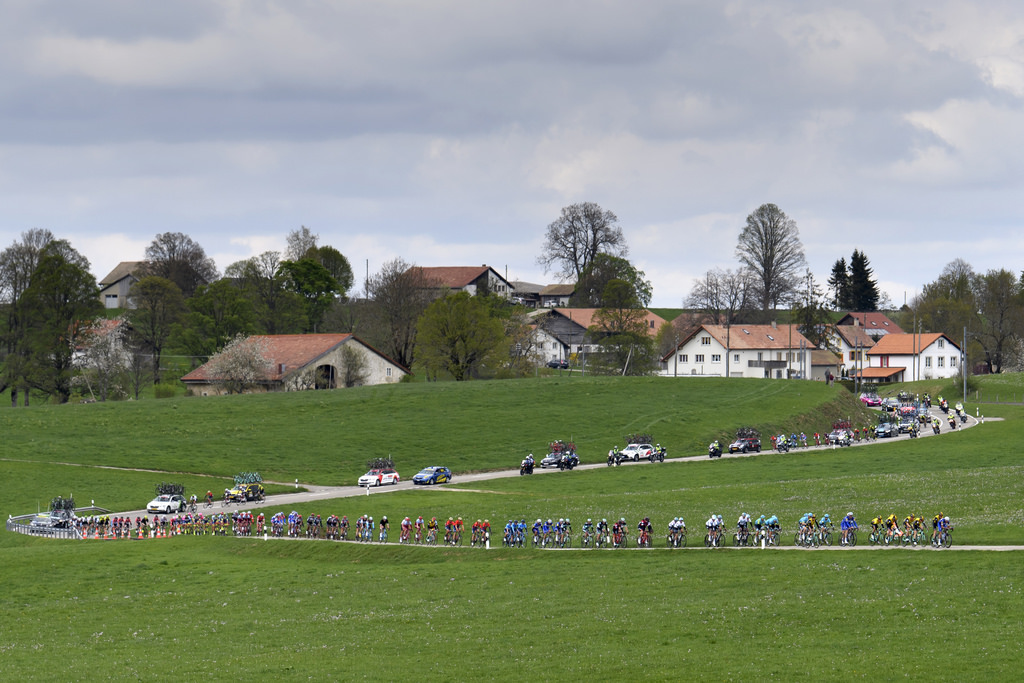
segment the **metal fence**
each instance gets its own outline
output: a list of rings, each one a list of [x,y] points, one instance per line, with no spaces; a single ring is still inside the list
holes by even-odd
[[[39,513],[9,517],[6,521],[6,530],[12,532],[33,536],[62,539],[73,539],[78,540],[82,539],[82,532],[73,526],[68,528],[59,528],[40,526],[32,526],[31,522]],[[91,506],[86,508],[76,509],[76,512],[106,514],[111,511],[95,506]]]

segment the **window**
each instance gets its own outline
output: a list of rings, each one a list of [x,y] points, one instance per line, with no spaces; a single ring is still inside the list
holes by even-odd
[[[739,363],[740,361],[740,356],[737,352],[737,354],[734,354],[733,361],[734,362]]]
[[[757,352],[757,359],[758,361],[762,361],[763,359],[763,352],[759,352],[761,351]]]
[[[704,345],[709,345],[711,344],[711,340],[710,336],[703,336],[701,339],[701,344]]]
[[[688,361],[688,355],[686,354],[680,354],[679,357],[679,362],[683,363],[687,363]]]
[[[711,362],[714,363],[720,363],[721,361],[721,355],[719,354],[712,354],[711,357]]]
[[[949,365],[952,368],[957,367],[957,357],[955,356],[950,356],[950,360]]]
[[[945,367],[944,366],[945,357],[939,356],[937,359],[937,366],[941,368],[941,367]]]
[[[704,361],[704,355],[702,354],[696,354],[695,357],[695,362],[698,363],[703,363]]]
[[[940,338],[938,341],[938,345],[937,343],[939,349],[943,349],[944,347],[944,340]]]
[[[932,367],[932,357],[928,356],[930,357],[925,357],[925,367],[930,368]]]
[[[392,375],[392,368],[390,367],[386,367],[386,375],[387,377],[391,377]]]

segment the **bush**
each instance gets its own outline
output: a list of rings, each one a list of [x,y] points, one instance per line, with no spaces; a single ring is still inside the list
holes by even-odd
[[[162,383],[154,386],[155,397],[159,399],[162,398],[173,398],[177,393],[177,386],[173,384],[168,384]]]

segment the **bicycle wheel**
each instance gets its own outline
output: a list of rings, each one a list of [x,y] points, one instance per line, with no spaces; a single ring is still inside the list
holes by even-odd
[[[801,536],[799,532],[794,533],[794,545],[799,546],[803,545],[801,541]]]
[[[687,539],[686,534],[684,533],[680,535],[679,544],[680,547],[686,547]]]
[[[710,534],[706,535],[704,540],[705,546],[710,548],[712,544],[712,540]]]
[[[831,532],[825,532],[823,535],[822,541],[824,545],[831,546],[833,541]]]
[[[943,534],[941,541],[943,548],[947,548],[951,547],[952,542],[952,538],[950,533],[947,532]]]
[[[571,535],[567,534],[566,533],[564,540],[564,547],[571,548],[572,546],[572,539]]]
[[[857,535],[856,530],[851,529],[848,534],[847,541],[848,545],[852,547],[857,545]]]

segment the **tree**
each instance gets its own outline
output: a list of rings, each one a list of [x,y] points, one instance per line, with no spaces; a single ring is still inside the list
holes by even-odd
[[[827,348],[829,340],[829,325],[833,321],[824,304],[823,295],[810,270],[806,269],[802,284],[797,294],[798,304],[793,312],[794,320],[801,334],[811,342],[816,348]]]
[[[37,268],[44,248],[55,239],[50,231],[42,229],[32,229],[22,234],[21,241],[14,243],[0,254],[0,298],[6,305],[6,314],[4,333],[5,357],[2,388],[10,387],[12,407],[16,406],[19,390],[23,393],[25,406],[29,404],[29,375],[30,370],[28,340],[29,323],[27,305],[23,297]]]
[[[504,338],[501,321],[493,317],[487,303],[464,291],[438,299],[428,306],[418,322],[417,344],[424,363],[435,378],[440,371],[448,371],[456,381],[463,381],[476,375],[494,356],[496,350]]]
[[[251,337],[240,333],[210,359],[207,365],[209,376],[228,393],[241,393],[267,377],[271,365],[267,360],[268,343],[264,337]]]
[[[239,285],[228,279],[220,279],[208,285],[201,285],[193,296],[186,301],[188,312],[184,322],[175,336],[175,347],[179,345],[191,355],[198,357],[208,357],[239,334],[249,335],[256,332],[255,314],[252,303]]]
[[[980,313],[980,327],[976,336],[984,351],[985,362],[990,373],[1001,373],[1004,365],[1004,360],[1024,332],[1024,311],[1021,300],[1022,290],[1021,283],[1009,270],[991,270],[975,278],[975,298],[978,304]]]
[[[38,264],[22,297],[25,301],[24,312],[28,322],[27,335],[31,369],[30,384],[50,396],[55,396],[60,403],[66,403],[70,398],[76,336],[82,321],[90,319],[102,310],[95,278],[89,273],[89,261],[64,240],[50,241],[41,251]]]
[[[735,323],[751,307],[754,285],[753,275],[748,269],[731,270],[711,269],[702,278],[695,280],[693,288],[685,302],[686,307],[697,309],[703,312],[709,323],[722,325]]]
[[[212,259],[208,258],[201,246],[185,234],[176,232],[166,232],[156,236],[151,244],[145,250],[146,260],[142,270],[143,275],[162,277],[176,284],[185,298],[191,297],[200,285],[211,283],[220,276]]]
[[[738,260],[755,275],[755,293],[762,311],[768,311],[788,299],[794,290],[800,270],[806,263],[796,223],[774,204],[764,204],[747,217],[745,226],[740,234],[736,251]]]
[[[135,303],[135,308],[128,313],[134,335],[139,345],[150,352],[152,363],[152,376],[154,384],[160,383],[160,361],[163,349],[175,326],[187,311],[180,287],[168,279],[156,276],[145,276],[131,286],[128,297]]]
[[[586,202],[563,207],[560,217],[548,226],[543,253],[538,258],[538,263],[545,267],[545,272],[556,270],[564,278],[578,281],[598,254],[603,253],[625,257],[629,252],[616,215],[594,203]]]
[[[366,285],[376,312],[371,318],[377,320],[381,329],[372,332],[370,336],[377,339],[384,352],[404,367],[410,368],[414,360],[418,321],[432,301],[438,298],[440,291],[436,284],[427,278],[422,269],[398,258],[384,264],[380,271],[370,277]]]
[[[631,283],[620,280],[610,280],[602,296],[606,305],[595,313],[589,333],[596,340],[601,352],[590,357],[590,366],[597,372],[636,375],[648,374],[653,367],[654,341],[648,332],[647,311],[640,307]]]
[[[598,308],[604,305],[602,298],[606,285],[613,279],[625,281],[633,287],[635,297],[641,308],[649,305],[653,290],[650,282],[645,279],[645,273],[637,269],[626,259],[609,254],[599,253],[585,269],[578,280],[570,305],[575,307]]]
[[[307,257],[310,251],[316,249],[318,244],[319,236],[312,233],[306,226],[301,226],[299,229],[290,231],[286,238],[286,243],[285,260],[297,261]]]
[[[347,293],[351,290],[354,280],[353,273],[348,259],[339,251],[333,247],[323,246],[317,248],[310,253],[310,257],[324,267],[338,284],[338,296],[343,300],[347,298]]]
[[[879,293],[876,282],[872,276],[873,272],[869,265],[868,259],[864,253],[855,249],[851,257],[849,275],[849,293],[851,310],[858,312],[877,311],[879,302]]]
[[[93,320],[82,332],[79,339],[79,345],[82,351],[77,363],[90,390],[102,403],[115,392],[121,392],[120,383],[130,363],[130,352],[125,345],[125,333],[126,321],[123,317],[110,320],[100,317]]]
[[[958,258],[946,265],[936,280],[923,286],[922,292],[912,303],[924,331],[941,332],[955,336],[955,332],[965,327],[972,332],[976,332],[979,326],[978,307],[975,297],[975,274],[972,267],[966,261]]]
[[[353,344],[345,344],[341,350],[342,370],[341,375],[342,385],[347,388],[361,385],[365,382],[368,375],[368,371],[366,357],[362,351]]]
[[[315,332],[326,311],[339,291],[339,285],[326,268],[311,258],[304,258],[297,261],[282,261],[277,272],[284,277],[285,287],[301,296],[304,301],[307,318],[306,331]]]
[[[280,271],[280,253],[269,251],[249,259],[231,264],[226,270],[226,276],[237,282],[251,303],[256,317],[255,324],[257,331],[267,334],[283,334],[300,332],[308,320],[299,295],[285,288],[286,278]]]
[[[508,315],[502,319],[504,330],[504,335],[508,345],[508,356],[506,364],[500,376],[505,377],[523,377],[531,374],[542,361],[542,356],[530,317],[521,307],[510,308]]]
[[[829,289],[832,293],[831,301],[831,305],[834,310],[841,311],[848,311],[852,309],[850,293],[850,279],[849,272],[845,257],[842,257],[834,263],[828,282]]]

